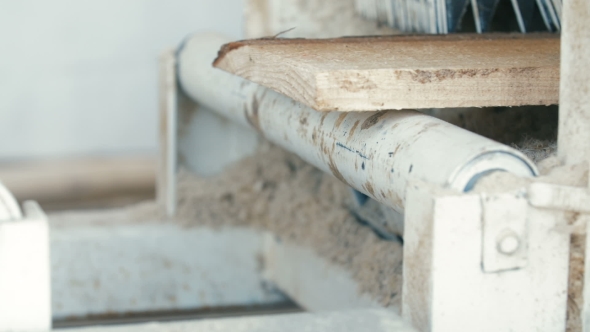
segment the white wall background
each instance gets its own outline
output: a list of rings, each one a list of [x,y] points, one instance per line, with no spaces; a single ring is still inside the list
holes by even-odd
[[[241,38],[242,22],[242,0],[0,0],[0,159],[73,156],[91,154],[114,154],[131,152],[154,153],[157,147],[157,59],[160,52],[168,47],[177,46],[191,31],[212,30],[224,33],[234,38]]]

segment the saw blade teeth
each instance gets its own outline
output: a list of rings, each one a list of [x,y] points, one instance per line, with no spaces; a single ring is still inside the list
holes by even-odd
[[[446,28],[448,32],[455,32],[459,29],[459,25],[467,11],[467,8],[470,2],[469,0],[444,0],[445,2],[444,14],[446,17]]]
[[[390,9],[387,4],[390,0],[376,0],[376,6],[377,22],[380,24],[385,25],[389,25],[390,20],[389,18],[390,14]]]
[[[519,30],[524,33],[529,32],[544,25],[550,31],[560,31],[563,0],[354,0],[355,10],[363,17],[405,32],[432,33],[450,33],[460,31],[462,23],[467,15],[472,15],[476,31],[480,33],[491,32],[499,2],[506,1],[506,6],[502,5],[503,11],[510,6],[514,12]],[[466,10],[471,3],[472,11]],[[494,24],[503,24],[499,21]]]
[[[491,23],[495,13],[499,0],[472,0],[471,2],[476,25],[476,29],[478,33],[490,32],[491,27]]]
[[[559,18],[556,11],[552,1],[550,0],[544,0],[545,4],[546,9],[547,8],[553,22],[554,26],[557,31],[560,31],[561,27],[560,19]]]
[[[551,16],[547,7],[547,4],[545,0],[537,0],[537,5],[540,12],[545,25],[549,31],[555,31],[555,26]]]
[[[531,31],[531,25],[533,22],[534,11],[536,11],[535,0],[511,0],[512,6],[514,10],[520,30],[521,32],[525,33]]]

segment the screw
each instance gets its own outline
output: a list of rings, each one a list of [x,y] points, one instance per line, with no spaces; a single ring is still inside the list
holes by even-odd
[[[502,233],[499,237],[497,243],[497,248],[500,253],[507,255],[511,255],[517,252],[520,246],[520,240],[517,234],[511,230],[507,230]]]

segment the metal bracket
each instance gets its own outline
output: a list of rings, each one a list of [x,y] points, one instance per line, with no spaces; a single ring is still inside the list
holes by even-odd
[[[482,251],[482,265],[484,272],[492,273],[521,268],[527,266],[528,238],[528,202],[526,196],[526,192],[524,189],[515,193],[487,194],[482,194],[483,222],[482,228],[483,232]]]
[[[528,239],[528,208],[529,204],[534,207],[553,210],[586,213],[590,213],[590,189],[581,187],[574,187],[543,183],[531,183],[527,189],[523,189],[516,193],[488,194],[482,194],[483,219],[482,264],[484,272],[493,273],[526,267],[527,263]]]
[[[574,187],[557,185],[544,183],[534,183],[529,186],[529,200],[530,204],[536,207],[556,210],[586,213],[590,213],[590,191],[588,188],[580,187]]]

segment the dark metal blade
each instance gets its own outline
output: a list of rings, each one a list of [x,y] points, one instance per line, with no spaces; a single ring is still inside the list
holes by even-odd
[[[490,31],[492,21],[496,8],[498,4],[499,0],[471,0],[477,33],[481,33]]]
[[[511,0],[516,16],[520,30],[524,33],[531,30],[531,25],[533,22],[533,16],[535,8],[535,0]]]
[[[446,0],[446,6],[447,32],[451,33],[456,32],[459,28],[461,21],[467,10],[467,7],[469,3],[469,0]]]

